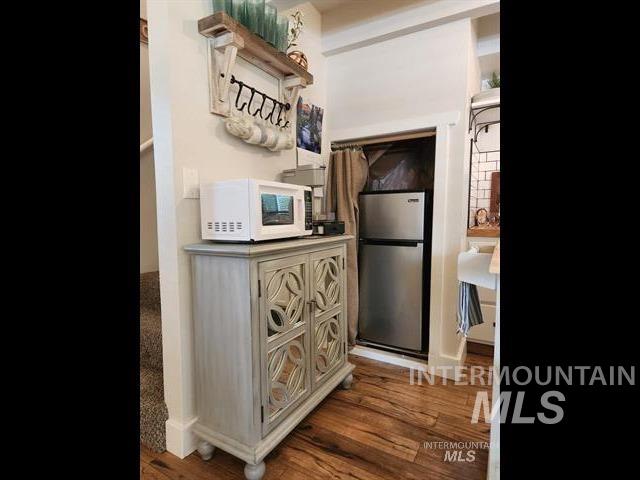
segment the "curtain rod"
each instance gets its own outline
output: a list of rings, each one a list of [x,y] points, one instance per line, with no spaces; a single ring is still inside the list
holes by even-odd
[[[331,149],[334,150],[346,149],[353,148],[355,149],[362,148],[362,144],[350,143],[346,143],[336,144],[332,143],[331,145]]]
[[[374,137],[353,142],[331,142],[331,149],[352,148],[357,148],[365,145],[385,143],[392,141],[405,140],[435,136],[437,132],[433,131],[426,131],[402,134]]]

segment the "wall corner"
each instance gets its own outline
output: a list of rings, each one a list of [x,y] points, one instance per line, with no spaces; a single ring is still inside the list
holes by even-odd
[[[196,417],[184,423],[178,420],[169,418],[166,422],[166,447],[168,451],[182,459],[184,458],[196,450],[197,444],[197,438],[192,431],[192,428],[195,423]]]

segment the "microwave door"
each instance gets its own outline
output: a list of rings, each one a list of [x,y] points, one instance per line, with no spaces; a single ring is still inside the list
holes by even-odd
[[[290,195],[267,193],[261,193],[261,204],[262,208],[261,212],[262,224],[264,226],[293,225],[295,220],[294,211],[294,197]]]

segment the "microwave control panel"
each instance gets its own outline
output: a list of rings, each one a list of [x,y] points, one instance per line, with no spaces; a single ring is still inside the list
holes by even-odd
[[[313,202],[312,191],[304,190],[305,218],[305,230],[313,230],[312,208]]]

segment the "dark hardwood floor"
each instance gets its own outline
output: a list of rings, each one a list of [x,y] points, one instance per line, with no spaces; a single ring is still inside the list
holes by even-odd
[[[440,379],[434,384],[410,385],[408,369],[350,355],[350,361],[356,365],[352,390],[334,390],[265,460],[267,467],[264,480],[348,479],[353,480],[430,479],[457,480],[486,479],[488,450],[477,445],[462,445],[458,448],[449,448],[436,442],[489,442],[489,424],[482,421],[472,425],[471,419],[477,391],[487,391],[491,399],[491,386],[459,385]],[[142,479],[173,480],[243,480],[243,462],[217,448],[211,461],[205,462],[195,453],[182,460],[167,452],[157,454],[141,446],[140,475]],[[472,366],[491,367],[491,357],[469,353],[466,364]],[[454,460],[450,457],[456,450],[460,451]],[[424,442],[434,442],[427,447]]]

